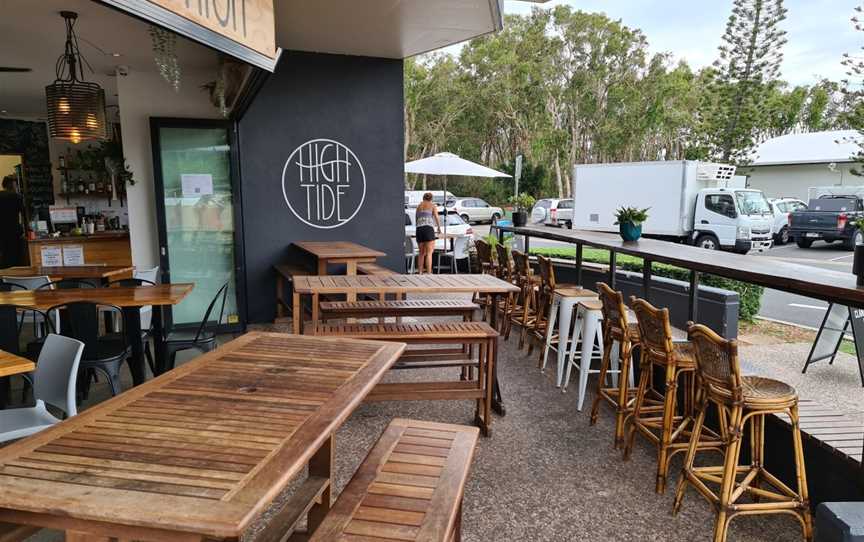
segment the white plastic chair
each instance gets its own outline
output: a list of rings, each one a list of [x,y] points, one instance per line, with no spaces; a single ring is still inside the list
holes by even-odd
[[[132,278],[146,280],[154,283],[158,283],[158,276],[159,266],[149,269],[144,269],[140,270],[136,268]],[[140,308],[141,328],[143,330],[149,330],[151,326],[153,306],[145,306]]]
[[[76,383],[79,364],[84,348],[84,343],[74,339],[49,333],[40,352],[34,378],[34,396],[37,404],[33,407],[0,410],[0,443],[25,437],[45,429],[61,421],[47,410],[46,404],[60,409],[69,417],[77,415],[76,398]]]
[[[411,237],[406,235],[404,245],[407,273],[412,274],[416,272],[416,262],[418,254],[418,248],[416,245],[416,241]]]

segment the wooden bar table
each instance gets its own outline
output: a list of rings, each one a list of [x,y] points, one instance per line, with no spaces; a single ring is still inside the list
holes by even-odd
[[[438,275],[429,274],[417,275],[393,274],[394,275],[316,276],[303,276],[294,278],[293,310],[295,314],[300,314],[301,295],[309,295],[316,299],[322,294],[343,294],[355,297],[359,294],[376,294],[383,299],[385,294],[398,294],[404,299],[407,294],[426,293],[467,293],[483,295],[489,295],[491,299],[490,326],[497,330],[497,314],[498,300],[500,296],[518,293],[519,289],[512,284],[487,274],[460,274]],[[492,407],[498,413],[504,416],[505,410],[497,374],[497,362],[493,366],[494,378]],[[293,332],[299,335],[302,331],[302,318],[293,318]],[[312,331],[317,327],[318,305],[313,301],[313,310]]]
[[[51,281],[66,279],[96,279],[103,283],[113,280],[131,277],[134,270],[134,266],[83,265],[85,266],[22,266],[0,269],[0,276],[9,278],[20,277],[48,276]]]
[[[0,376],[3,380],[0,383],[0,408],[5,408],[8,403],[10,389],[9,386],[9,381],[7,377],[22,374],[29,373],[35,370],[35,365],[31,360],[12,353],[0,350]]]
[[[328,275],[328,264],[346,264],[346,275],[357,275],[357,263],[371,263],[380,257],[386,256],[386,253],[371,249],[355,243],[338,241],[326,242],[298,242],[293,244],[317,259],[317,275]]]
[[[313,530],[330,510],[334,452],[333,435],[404,351],[405,344],[251,332],[176,369],[30,437],[0,450],[0,522],[65,530],[67,540],[125,540],[170,541],[237,540],[308,465],[308,477],[273,517],[263,537],[276,541],[306,515]]]
[[[134,385],[141,385],[146,379],[140,316],[140,308],[146,306],[154,306],[153,317],[154,338],[157,342],[156,355],[157,372],[163,372],[165,365],[163,349],[159,347],[163,336],[161,307],[178,304],[193,290],[194,284],[186,283],[146,286],[107,288],[83,288],[44,290],[30,290],[7,292],[0,292],[0,304],[8,304],[37,309],[44,311],[54,306],[76,301],[88,301],[115,305],[123,310],[126,327],[127,339],[132,350],[130,368]]]

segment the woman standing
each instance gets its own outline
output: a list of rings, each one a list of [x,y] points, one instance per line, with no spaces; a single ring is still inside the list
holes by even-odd
[[[423,195],[423,200],[418,206],[416,210],[415,221],[415,234],[419,249],[419,273],[422,274],[425,266],[429,273],[432,273],[432,258],[436,237],[436,231],[440,234],[440,226],[437,207],[433,202],[433,195],[430,191]]]

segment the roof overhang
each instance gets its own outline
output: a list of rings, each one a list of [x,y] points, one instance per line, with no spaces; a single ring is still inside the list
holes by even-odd
[[[753,163],[746,166],[746,167],[751,168],[762,167],[783,166],[806,165],[827,165],[833,163],[839,164],[850,163],[854,163],[855,161],[847,158],[847,159],[828,160],[816,161],[809,160],[797,161],[772,162],[760,163]]]
[[[277,46],[287,50],[402,59],[451,45],[503,29],[503,0],[318,0],[314,1],[292,0],[276,0],[275,7],[276,35]]]

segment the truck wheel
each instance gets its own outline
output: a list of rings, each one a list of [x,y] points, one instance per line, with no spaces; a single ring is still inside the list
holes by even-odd
[[[570,220],[566,221],[565,226],[566,229],[572,229],[572,221],[568,221]]]
[[[864,243],[864,233],[857,229],[852,237],[844,241],[844,248],[850,250],[854,250],[856,244],[860,244]]]
[[[467,214],[464,214],[460,215],[462,219],[466,224],[470,224],[470,219],[468,215]]]
[[[812,239],[802,238],[796,238],[796,243],[799,248],[810,248],[812,245],[813,241]]]
[[[783,227],[777,236],[776,243],[778,245],[783,245],[788,244],[790,240],[788,227]]]
[[[718,238],[712,234],[701,234],[696,240],[694,244],[698,247],[711,250],[719,250],[720,246]]]

